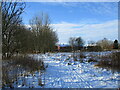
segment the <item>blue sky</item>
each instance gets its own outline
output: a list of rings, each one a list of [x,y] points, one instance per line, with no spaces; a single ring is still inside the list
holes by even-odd
[[[118,3],[116,2],[26,2],[27,4],[25,11],[25,12],[23,15],[23,20],[24,24],[29,25],[29,21],[35,14],[39,15],[39,13],[43,12],[47,13],[50,17],[51,21],[51,27],[53,27],[56,31],[58,35],[59,41],[59,43],[68,43],[69,36],[70,37],[76,37],[81,36],[86,42],[90,40],[96,41],[104,38],[105,37],[111,40],[117,39],[118,37],[118,15]]]

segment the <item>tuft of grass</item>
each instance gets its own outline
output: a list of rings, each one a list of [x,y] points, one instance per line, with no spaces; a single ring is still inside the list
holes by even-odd
[[[78,61],[77,58],[74,58],[74,61]]]
[[[91,58],[87,61],[90,62],[96,62],[98,61],[92,58]]]
[[[71,65],[71,63],[68,63],[68,65]]]
[[[82,59],[78,61],[81,63],[84,63],[83,59]]]
[[[82,58],[86,58],[86,56],[81,52],[79,57]]]

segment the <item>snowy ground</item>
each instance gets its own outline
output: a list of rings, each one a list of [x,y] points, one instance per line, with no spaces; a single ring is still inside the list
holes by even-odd
[[[78,61],[74,62],[73,59],[74,58],[68,58],[71,57],[71,53],[54,53],[54,54],[36,55],[34,55],[34,57],[40,59],[38,58],[43,58],[46,66],[47,66],[46,71],[43,73],[36,72],[32,75],[30,75],[23,77],[18,77],[18,82],[16,82],[14,83],[14,87],[27,88],[62,88],[118,88],[119,81],[120,75],[118,72],[113,73],[109,70],[96,67],[94,67],[94,64],[96,64],[92,62],[88,63],[88,62],[81,63]]]

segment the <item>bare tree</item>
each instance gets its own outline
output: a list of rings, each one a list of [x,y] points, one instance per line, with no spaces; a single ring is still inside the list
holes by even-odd
[[[76,39],[75,37],[70,37],[69,40],[69,44],[71,45],[72,49],[73,52],[75,47],[76,41],[75,43]]]
[[[6,57],[11,57],[11,56],[15,51],[14,44],[15,46],[14,38],[15,40],[14,36],[17,29],[22,22],[21,15],[24,11],[25,5],[25,3],[21,2],[23,3],[17,2],[2,2],[2,37],[3,43],[2,41],[3,45],[3,53],[4,57],[6,53],[7,54]]]
[[[41,12],[38,16],[34,16],[30,21],[30,24],[32,28],[32,30],[34,34],[34,49],[36,52],[40,52],[44,53],[48,51],[51,51],[54,47],[57,41],[58,41],[57,36],[55,31],[53,31],[53,30],[50,26],[50,20],[48,14],[42,13]]]
[[[75,51],[76,47],[78,47],[77,49],[79,49],[79,47],[82,47],[83,47],[84,43],[83,39],[81,37],[75,38],[77,37],[70,37],[69,39],[69,43],[71,46],[73,51]]]
[[[112,49],[113,47],[113,41],[107,39],[107,38],[103,38],[105,39],[99,40],[96,44],[98,45],[96,46],[100,46],[102,49],[106,50],[104,49]]]

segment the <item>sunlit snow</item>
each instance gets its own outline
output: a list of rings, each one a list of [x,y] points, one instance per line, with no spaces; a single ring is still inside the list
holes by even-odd
[[[41,57],[44,61],[46,66],[47,66],[46,70],[42,73],[41,73],[37,71],[32,75],[30,75],[23,77],[18,77],[18,82],[14,82],[14,87],[21,88],[118,88],[118,84],[120,76],[120,74],[117,72],[112,73],[112,71],[110,70],[105,69],[96,67],[94,67],[94,63],[89,63],[87,62],[81,63],[77,61],[75,62],[71,56],[72,56],[72,53],[49,53],[47,54],[41,54],[31,55],[33,56],[39,60]],[[86,55],[89,56],[89,53],[86,52]],[[71,63],[69,66],[68,63]],[[87,59],[88,57],[84,58]],[[106,53],[105,51],[104,54]],[[93,53],[96,54],[98,53]],[[107,53],[109,53],[108,51]],[[70,57],[72,58],[69,58]]]

